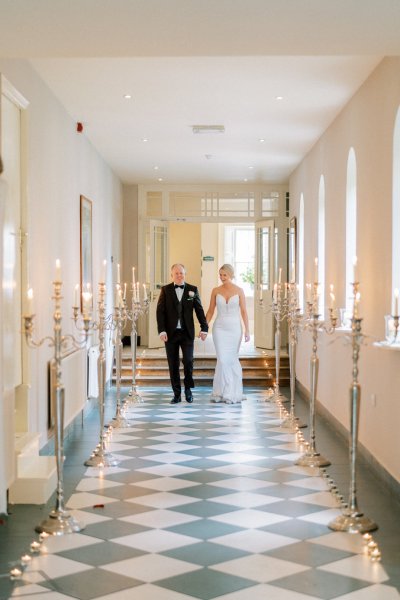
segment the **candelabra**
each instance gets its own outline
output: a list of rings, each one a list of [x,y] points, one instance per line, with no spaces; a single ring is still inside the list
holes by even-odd
[[[312,299],[307,302],[307,318],[303,324],[303,328],[310,331],[312,335],[312,352],[310,360],[310,415],[309,419],[310,433],[310,438],[309,445],[306,452],[296,461],[295,465],[310,467],[322,467],[330,465],[330,461],[323,457],[316,449],[315,419],[316,415],[315,407],[317,391],[319,364],[319,359],[317,354],[318,346],[318,335],[321,330],[331,335],[335,330],[337,319],[333,308],[329,308],[330,316],[330,323],[328,324],[320,319],[318,312],[318,293],[319,285],[317,281],[314,285]]]
[[[295,396],[296,374],[296,358],[298,335],[298,330],[303,318],[298,307],[297,288],[296,283],[289,283],[288,288],[287,319],[289,332],[289,354],[290,376],[290,411],[288,415],[281,424],[281,427],[289,430],[290,432],[295,433],[300,428],[308,427],[307,425],[301,422],[299,418],[295,416]]]
[[[143,288],[144,292],[144,296],[142,300],[140,298],[140,294],[138,284],[132,283],[132,298],[131,309],[126,309],[126,313],[127,319],[131,321],[132,325],[130,337],[131,345],[131,356],[132,378],[131,388],[126,399],[128,399],[139,403],[142,402],[142,398],[137,388],[136,379],[137,349],[137,322],[140,316],[145,315],[149,307],[149,301],[145,287]]]
[[[358,376],[359,370],[358,365],[360,349],[364,337],[361,331],[362,325],[362,319],[358,315],[358,301],[359,297],[358,288],[358,281],[353,284],[354,305],[351,326],[352,362],[353,362],[352,375],[352,383],[350,387],[350,431],[349,438],[350,470],[350,482],[348,507],[344,509],[344,512],[327,525],[335,531],[339,531],[353,533],[364,533],[377,529],[377,524],[360,512],[358,508],[356,488],[356,469],[359,416],[361,396],[361,387],[358,380]]]
[[[121,377],[122,355],[123,344],[122,343],[122,331],[125,325],[127,319],[125,303],[120,300],[120,294],[118,290],[117,295],[118,299],[115,309],[115,341],[114,345],[115,351],[116,373],[116,414],[109,424],[114,428],[127,428],[133,425],[132,421],[126,418],[123,413],[121,401]]]
[[[288,309],[287,296],[287,289],[286,284],[282,284],[280,281],[274,284],[272,305],[271,310],[275,318],[276,323],[275,338],[275,380],[273,392],[268,399],[269,401],[275,400],[278,404],[287,401],[286,397],[280,392],[280,363],[281,341],[281,324],[287,316]],[[285,289],[285,298],[282,297],[282,290]]]
[[[119,462],[106,448],[106,443],[107,437],[104,428],[105,394],[106,375],[105,340],[105,332],[114,330],[117,325],[113,315],[106,316],[105,294],[106,290],[106,286],[104,282],[99,282],[98,287],[98,320],[96,321],[90,317],[84,305],[84,312],[82,317],[83,325],[79,323],[79,309],[76,305],[73,308],[74,313],[73,317],[77,328],[83,330],[87,335],[90,330],[97,330],[99,335],[99,355],[97,364],[98,370],[99,404],[100,427],[99,442],[89,459],[84,462],[85,466],[96,467],[106,467],[117,466]]]
[[[87,341],[77,340],[73,335],[62,335],[62,328],[61,303],[62,297],[61,293],[62,283],[57,272],[56,279],[53,283],[53,294],[54,306],[53,319],[54,323],[53,336],[47,336],[35,342],[33,335],[35,314],[23,314],[23,325],[25,338],[29,347],[38,348],[47,342],[49,346],[54,348],[55,382],[53,389],[55,393],[55,452],[57,475],[56,503],[48,518],[41,522],[35,529],[40,533],[44,532],[53,535],[63,535],[69,533],[78,532],[84,529],[85,525],[76,521],[72,515],[65,509],[63,473],[64,451],[64,415],[65,393],[62,381],[62,371],[61,362],[63,350],[70,346],[74,348],[80,348]]]

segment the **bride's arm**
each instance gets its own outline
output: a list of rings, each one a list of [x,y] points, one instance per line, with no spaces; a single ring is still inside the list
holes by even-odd
[[[215,310],[216,304],[216,289],[215,287],[212,291],[210,300],[210,304],[208,310],[206,314],[206,320],[209,325],[213,315]]]

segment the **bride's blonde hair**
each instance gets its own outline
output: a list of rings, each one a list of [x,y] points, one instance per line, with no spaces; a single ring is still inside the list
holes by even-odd
[[[221,271],[221,270],[228,274],[231,279],[232,279],[235,277],[234,270],[233,266],[230,264],[223,264],[220,268],[219,270]]]

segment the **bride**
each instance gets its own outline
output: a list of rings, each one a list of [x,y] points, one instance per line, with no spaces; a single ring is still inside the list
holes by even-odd
[[[219,270],[220,285],[212,290],[209,308],[206,315],[206,319],[209,324],[217,307],[217,316],[213,325],[213,338],[217,357],[217,361],[213,383],[211,402],[225,402],[231,404],[241,402],[243,395],[242,368],[239,359],[239,352],[242,336],[242,320],[244,325],[244,337],[246,342],[250,340],[248,318],[243,289],[233,283],[234,275],[234,268],[229,264],[224,264]]]

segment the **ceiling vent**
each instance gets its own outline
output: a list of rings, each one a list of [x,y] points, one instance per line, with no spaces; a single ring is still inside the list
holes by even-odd
[[[194,134],[207,134],[224,133],[226,128],[222,125],[192,125],[192,130]]]

